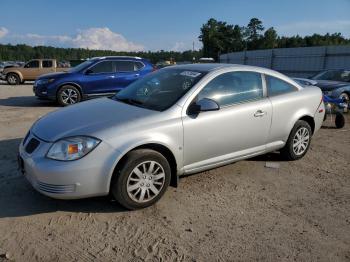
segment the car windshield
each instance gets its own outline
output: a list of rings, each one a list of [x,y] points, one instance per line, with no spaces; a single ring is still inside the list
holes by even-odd
[[[73,73],[78,72],[83,69],[87,67],[96,61],[95,59],[90,59],[92,60],[88,60],[70,69],[68,72]]]
[[[112,99],[137,106],[158,111],[163,111],[170,107],[174,104],[204,76],[206,72],[181,69],[177,68],[165,68],[150,74],[134,82],[114,96]]]
[[[342,81],[350,81],[350,69],[349,71],[339,70],[325,70],[327,71],[323,71],[313,76],[311,79],[316,80],[325,80]]]

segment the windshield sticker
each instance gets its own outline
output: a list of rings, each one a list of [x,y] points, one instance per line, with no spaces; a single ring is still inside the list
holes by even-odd
[[[180,75],[185,76],[192,77],[194,78],[199,76],[200,74],[201,76],[201,73],[192,71],[184,71],[180,73]]]

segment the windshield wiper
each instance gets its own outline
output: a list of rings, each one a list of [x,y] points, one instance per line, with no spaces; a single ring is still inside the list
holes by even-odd
[[[123,102],[127,104],[139,106],[143,107],[143,102],[130,98],[122,98],[114,97],[115,100]]]

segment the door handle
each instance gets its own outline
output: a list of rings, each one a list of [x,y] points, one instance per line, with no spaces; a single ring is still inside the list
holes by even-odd
[[[140,74],[136,74],[133,76],[138,77],[140,76]]]
[[[115,78],[115,76],[113,75],[109,76],[107,77],[109,78]]]
[[[267,113],[261,110],[259,110],[254,113],[254,117],[261,117],[265,115]]]

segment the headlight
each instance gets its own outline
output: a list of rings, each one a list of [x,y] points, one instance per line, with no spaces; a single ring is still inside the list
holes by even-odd
[[[37,85],[42,85],[50,83],[54,81],[56,79],[52,78],[49,78],[51,79],[38,79],[36,82]]]
[[[94,149],[94,148],[102,141],[96,138],[85,136],[78,136],[74,137],[70,137],[59,140],[52,145],[48,152],[46,156],[51,159],[65,161],[77,160],[83,157]]]

